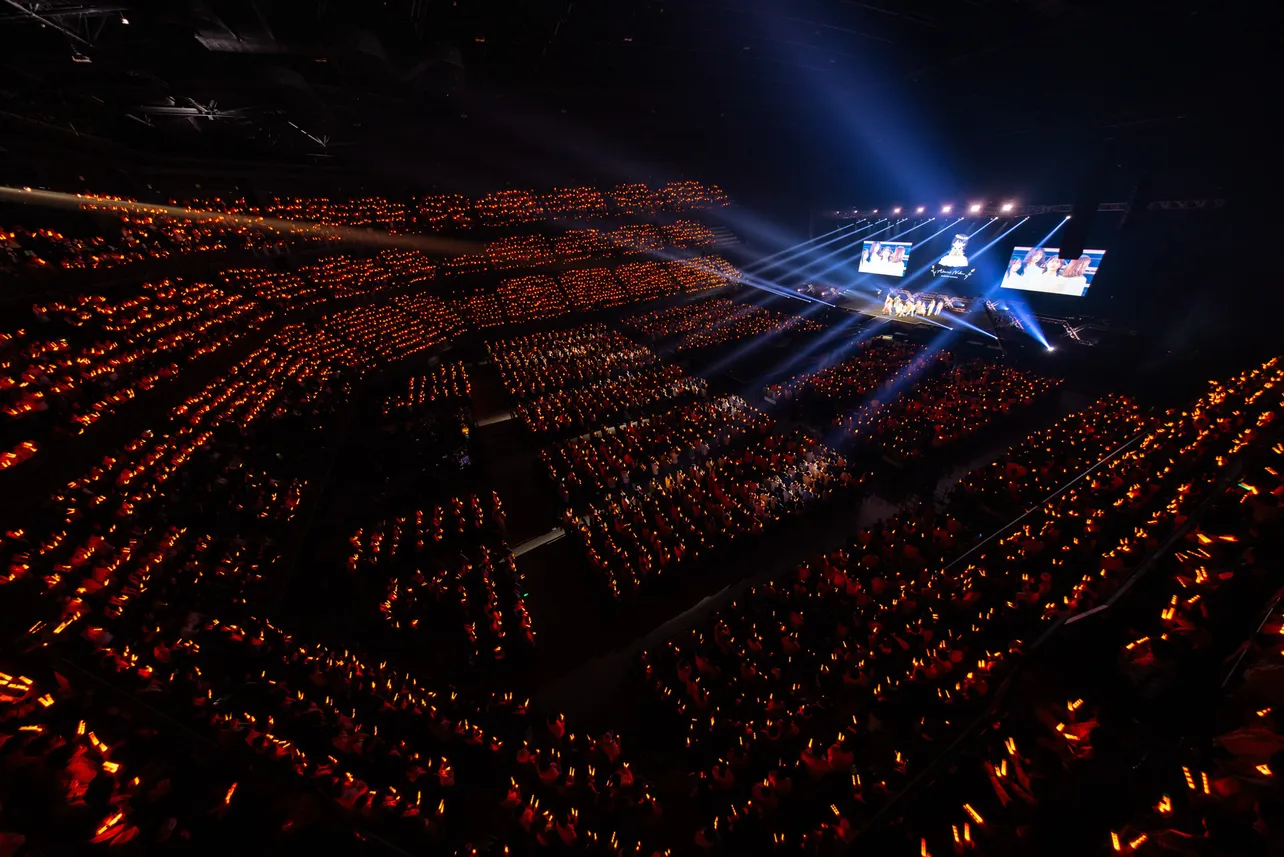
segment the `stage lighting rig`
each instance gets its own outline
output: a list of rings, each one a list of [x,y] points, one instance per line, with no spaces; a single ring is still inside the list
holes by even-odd
[[[979,213],[982,208],[982,204],[978,203],[973,203],[970,208],[971,213]]]

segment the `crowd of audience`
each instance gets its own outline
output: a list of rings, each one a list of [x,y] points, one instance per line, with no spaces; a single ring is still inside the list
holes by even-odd
[[[247,199],[212,197],[169,204],[204,213],[196,219],[175,214],[171,210],[120,197],[81,195],[83,215],[64,218],[58,228],[0,225],[0,272],[14,274],[47,269],[91,269],[115,267],[187,253],[222,250],[281,249],[288,241],[334,241],[324,228],[374,229],[395,235],[418,227],[432,231],[469,228],[475,223],[491,226],[506,226],[553,219],[575,220],[620,215],[649,215],[711,208],[728,204],[721,189],[690,181],[672,182],[653,191],[645,185],[622,185],[607,194],[589,187],[556,189],[548,194],[529,190],[496,191],[473,201],[455,193],[418,197],[410,205],[376,195],[343,200],[321,197],[272,197],[260,204]],[[588,242],[566,235],[555,247],[539,236],[494,240],[487,249],[492,262],[499,270],[547,264],[558,258],[584,259],[611,245],[634,252],[654,252],[666,246],[691,247],[713,244],[713,234],[705,227],[687,219],[662,227],[646,225],[621,227],[608,241],[591,230],[577,230]],[[271,219],[320,226],[314,234],[273,228]],[[448,273],[486,262],[466,259],[444,267]]]
[[[460,652],[455,659],[469,666],[518,658],[531,651],[536,637],[523,597],[524,582],[507,543],[504,512],[497,494],[483,500],[475,494],[466,500],[455,498],[428,511],[421,510],[357,530],[350,540],[349,572],[366,579],[376,578],[382,600],[378,609],[392,628],[403,633],[419,633],[429,640],[449,640],[443,646]]]
[[[948,366],[942,373],[924,375],[916,370],[917,382],[907,390],[885,393],[883,397],[871,399],[855,411],[838,418],[835,423],[846,439],[870,444],[887,456],[902,460],[915,460],[933,449],[942,447],[974,434],[1014,408],[1027,407],[1056,388],[1061,382],[1003,365],[976,359],[955,367],[949,355],[939,353],[925,359]],[[900,378],[908,377],[903,369]]]
[[[859,344],[857,351],[839,363],[822,369],[793,376],[787,380],[770,385],[764,389],[764,396],[774,402],[798,400],[820,400],[838,407],[851,404],[867,397],[885,383],[893,382],[923,351],[922,347],[908,342],[881,340],[867,340]]]
[[[672,471],[654,479],[639,486],[622,487],[602,501],[567,510],[565,524],[579,536],[593,571],[602,579],[613,599],[626,599],[661,576],[740,537],[762,534],[771,524],[800,513],[811,504],[828,497],[835,488],[854,482],[843,458],[802,433],[786,436],[768,433],[701,463],[674,466]]]
[[[1107,397],[1054,423],[963,478],[941,504],[916,502],[774,581],[752,586],[693,630],[645,652],[639,674],[641,770],[635,770],[613,732],[593,738],[480,681],[457,689],[409,664],[453,664],[458,671],[525,663],[537,639],[498,495],[483,493],[365,525],[349,538],[351,578],[370,596],[365,612],[399,644],[371,650],[301,638],[263,617],[293,565],[287,552],[368,378],[473,329],[713,288],[736,277],[728,265],[656,262],[508,280],[496,291],[448,300],[400,288],[432,279],[434,265],[416,252],[387,250],[374,257],[328,256],[291,272],[227,269],[219,286],[177,279],[43,303],[0,334],[0,399],[9,436],[0,445],[0,471],[38,453],[49,430],[77,431],[240,337],[249,352],[151,424],[4,526],[0,542],[0,851],[18,855],[110,848],[256,852],[387,849],[477,855],[842,854],[885,832],[909,854],[1039,854],[1081,840],[1105,853],[1276,854],[1284,827],[1278,780],[1284,749],[1272,712],[1282,706],[1279,588],[1283,368],[1275,361],[1211,386],[1189,405],[1152,417],[1123,397]],[[859,481],[838,452],[659,360],[651,350],[597,324],[488,342],[491,361],[530,431],[556,440],[540,457],[567,511],[563,521],[612,598],[623,601]],[[903,460],[964,438],[1055,389],[1056,380],[880,341],[833,367],[768,388],[771,397],[864,406],[836,421],[846,436]],[[707,189],[676,182],[665,188],[496,195],[474,213],[488,224],[577,215],[580,210],[718,205]],[[632,328],[689,349],[811,324],[721,299],[635,316]],[[465,409],[471,386],[462,362],[416,367],[374,405],[401,427]],[[1079,618],[1125,625],[1126,642],[1088,650],[1079,677],[1006,689],[1046,638],[1090,627]],[[380,199],[337,204],[273,202],[290,214],[394,228],[409,215]],[[1213,716],[1187,716],[1171,703],[1194,688],[1216,690],[1229,666],[1231,692]],[[1134,691],[1127,710],[1105,694],[1088,657],[1100,653]],[[1058,800],[1075,792],[1112,809],[1079,820]],[[1105,771],[1119,788],[1093,794]],[[666,814],[653,791],[680,803]]]
[[[0,411],[4,416],[3,441],[15,457],[30,458],[53,430],[76,435],[144,392],[175,380],[193,363],[256,331],[272,314],[255,301],[205,283],[167,280],[141,285],[115,297],[82,294],[34,306],[31,315],[0,334]]]
[[[679,352],[717,345],[748,337],[767,336],[792,330],[812,332],[824,329],[820,324],[812,320],[771,311],[753,304],[737,303],[725,298],[714,298],[660,309],[626,318],[624,324],[655,339],[679,336],[676,348]]]
[[[706,186],[696,181],[670,181],[655,193],[658,203],[669,210],[684,211],[720,207],[728,205],[729,201],[724,192],[714,184]]]
[[[697,221],[683,219],[679,219],[670,224],[662,227],[666,242],[672,246],[682,248],[691,248],[708,246],[715,243],[716,237],[710,228]]]
[[[1120,647],[1120,667],[1142,695],[1148,684],[1164,683],[1188,708],[1201,710],[1200,687],[1188,684],[1189,673],[1223,680],[1213,690],[1219,697],[1211,731],[1204,727],[1196,739],[1162,747],[1160,777],[1133,780],[1127,814],[1116,827],[1093,830],[1099,839],[1113,842],[1115,835],[1133,852],[1147,842],[1182,855],[1234,853],[1270,855],[1284,847],[1284,795],[1279,784],[1284,766],[1284,741],[1278,712],[1284,709],[1281,675],[1284,659],[1277,641],[1284,630],[1279,581],[1270,571],[1281,560],[1280,520],[1284,485],[1279,474],[1284,448],[1277,446],[1247,466],[1239,482],[1231,482],[1205,519],[1210,523],[1192,530],[1169,560],[1169,597],[1140,638]],[[1151,709],[1154,726],[1162,728],[1163,709]],[[1074,776],[1079,772],[1069,765],[1063,775]]]
[[[656,198],[656,194],[644,183],[624,183],[615,187],[610,193],[610,198],[612,205],[617,212],[628,215],[646,215],[658,213],[660,206],[660,201]]]
[[[406,379],[404,391],[384,398],[382,412],[385,417],[413,415],[439,404],[453,403],[469,399],[471,395],[471,385],[466,368],[462,362],[443,362],[424,373],[413,375]]]
[[[707,382],[700,378],[686,375],[678,366],[656,366],[630,371],[621,375],[573,389],[559,389],[523,402],[514,409],[514,414],[523,421],[531,432],[542,435],[581,433],[601,424],[629,421],[661,406],[668,407],[690,399],[707,397]]]
[[[792,331],[803,332],[818,332],[824,329],[821,324],[810,319],[769,310],[752,304],[740,304],[724,312],[716,313],[709,318],[710,326],[702,327],[683,336],[677,344],[677,351],[681,352],[714,346],[752,337],[768,337]]]
[[[419,251],[399,249],[380,250],[376,257],[377,263],[385,269],[398,284],[411,286],[431,282],[436,276],[436,266],[430,256]]]
[[[675,260],[670,265],[671,274],[678,282],[684,293],[690,294],[722,287],[739,282],[742,276],[740,271],[720,256],[705,256],[684,260]]]
[[[660,228],[650,224],[625,225],[607,235],[614,248],[626,255],[651,255],[659,252],[665,248],[665,237]]]
[[[488,352],[506,390],[516,399],[523,400],[540,396],[553,391],[581,386],[655,364],[656,359],[652,352],[599,323],[555,331],[536,333],[510,339],[487,342]]]
[[[451,302],[452,309],[472,330],[482,330],[505,326],[508,322],[505,316],[503,306],[497,294],[480,290],[456,296]]]
[[[726,298],[716,298],[667,307],[628,317],[623,320],[623,324],[648,336],[658,339],[689,333],[711,326],[718,320],[734,312],[738,305]]]
[[[352,840],[352,833],[326,816],[304,788],[279,788],[261,780],[247,778],[217,760],[217,754],[194,752],[180,739],[162,737],[147,717],[139,715],[114,695],[96,692],[55,673],[46,681],[0,672],[0,839],[0,851],[8,855],[71,853],[96,847],[154,853],[160,851],[223,850],[241,853],[272,853],[284,846],[284,829],[297,844],[321,846],[325,841]]]
[[[504,190],[489,193],[478,199],[474,205],[477,216],[481,223],[489,226],[518,224],[545,220],[546,212],[539,193],[531,190]]]
[[[514,324],[563,316],[569,312],[564,296],[556,281],[546,275],[531,275],[522,277],[503,280],[498,286],[498,294],[508,320]]]
[[[354,345],[339,346],[318,327],[289,326],[229,373],[176,408],[174,432],[143,435],[55,496],[42,526],[10,530],[4,537],[6,595],[38,594],[29,638],[44,645],[77,639],[68,655],[225,750],[239,768],[257,758],[259,774],[289,782],[270,803],[274,808],[311,793],[333,808],[298,817],[288,808],[266,826],[275,843],[329,820],[412,847],[437,847],[465,836],[493,834],[526,848],[548,837],[616,839],[658,813],[658,806],[620,759],[619,741],[609,734],[598,740],[567,735],[561,720],[537,721],[511,695],[470,697],[446,688],[429,690],[404,674],[354,653],[301,644],[269,623],[246,615],[264,571],[263,539],[228,523],[228,510],[241,507],[249,520],[285,520],[299,493],[237,475],[252,439],[266,452],[296,448],[300,435],[324,427],[350,390],[321,357],[358,367],[364,358]],[[62,834],[106,843],[183,841],[195,833],[210,837],[220,818],[204,819],[209,792],[233,809],[265,788],[201,779],[164,800],[179,778],[159,786],[165,767],[141,760],[110,726],[95,734],[89,765],[76,761],[90,751],[58,751],[70,738],[59,691],[47,740],[27,736],[27,730],[0,728],[5,765],[36,757],[53,770],[75,764],[68,810],[78,818],[82,793],[89,810]],[[10,837],[60,811],[45,791],[31,793],[23,805],[6,792],[0,819]],[[505,560],[495,555],[489,570],[467,572],[467,609],[491,614],[485,581],[506,580]],[[447,528],[467,528],[460,507],[415,523],[404,540],[447,542]],[[530,622],[500,586],[501,628],[524,639]],[[366,538],[363,549],[382,560],[388,545],[399,538],[395,521],[387,538]],[[431,593],[399,588],[391,611],[405,611]],[[145,791],[123,785],[125,776],[157,774]],[[11,827],[10,807],[35,804],[39,813],[21,813]],[[24,690],[19,718],[38,711]],[[493,504],[487,526],[503,527]],[[211,510],[218,509],[218,530],[211,534]],[[345,331],[350,325],[328,323],[323,329]],[[492,822],[482,829],[478,809]]]
[[[446,278],[454,278],[465,277],[485,273],[489,270],[489,263],[485,254],[473,253],[446,257],[441,260],[439,267],[440,274]]]
[[[709,256],[670,262],[648,261],[622,264],[614,269],[604,268],[571,269],[552,276],[538,274],[502,280],[497,290],[480,289],[456,294],[450,304],[473,328],[482,329],[560,317],[569,313],[596,310],[738,284],[739,272],[721,257]],[[817,325],[807,320],[794,320],[771,313],[726,333],[728,339],[750,334],[760,328],[765,331],[791,328],[798,325],[810,331]],[[446,259],[442,268],[448,267],[454,259]]]
[[[473,226],[475,215],[468,197],[458,194],[440,194],[420,197],[415,200],[418,224],[432,231],[465,230]]]
[[[300,310],[321,306],[331,299],[331,294],[325,287],[305,280],[296,273],[263,267],[223,269],[219,275],[221,281],[228,289],[252,294],[260,300],[281,310]]]
[[[486,243],[486,255],[491,265],[500,270],[546,266],[555,263],[557,259],[547,239],[539,235],[503,237]]]
[[[498,238],[485,243],[482,252],[449,257],[442,262],[442,274],[453,277],[472,275],[492,270],[500,271],[550,267],[566,262],[586,261],[592,259],[607,260],[614,256],[659,255],[669,250],[680,250],[711,243],[701,239],[700,225],[680,220],[681,226],[663,228],[648,224],[623,226],[606,232],[593,228],[572,229],[550,240],[542,235],[523,235]],[[673,261],[671,267],[675,275],[682,274],[684,284],[690,284],[686,291],[697,291],[716,287],[728,279],[739,279],[739,271],[718,256]]]
[[[323,197],[284,197],[274,196],[262,205],[247,204],[240,213],[258,215],[284,220],[319,224],[326,227],[371,228],[395,234],[408,231],[409,223],[406,207],[403,203],[376,196],[361,197],[348,200],[334,200]]]
[[[669,266],[660,261],[644,261],[620,265],[615,270],[616,277],[635,302],[641,302],[678,295],[679,287],[671,273]]]
[[[185,220],[160,213],[148,214],[117,206],[105,198],[87,198],[82,208],[86,215],[63,217],[58,228],[41,227],[35,228],[0,224],[0,273],[13,275],[52,270],[111,268],[190,253],[231,249],[263,249],[280,247],[283,238],[267,229],[253,229],[229,222]]]
[[[971,480],[974,489],[953,504],[966,514],[979,503],[1035,502],[1038,511],[982,553],[964,557],[964,550],[983,533],[928,505],[910,509],[858,535],[847,549],[816,558],[786,578],[758,587],[713,617],[709,625],[646,655],[646,678],[658,712],[668,712],[669,730],[648,719],[672,750],[684,752],[693,799],[710,820],[693,834],[695,846],[740,854],[787,846],[788,853],[828,853],[847,847],[869,821],[976,715],[1043,621],[1044,608],[1074,587],[1084,565],[1111,565],[1101,554],[1109,533],[1130,534],[1138,523],[1192,492],[1186,481],[1227,454],[1274,404],[1251,407],[1252,397],[1278,383],[1270,372],[1230,385],[1150,426],[1152,443],[1113,458],[1083,486],[1038,503],[1047,484],[1072,478],[1083,462],[1099,460],[1138,429],[1136,413],[1106,401],[1032,436],[1000,462],[1043,473],[1047,481],[1005,483],[988,478]],[[970,849],[1001,807],[979,795],[951,817],[939,818],[923,848],[928,854]],[[1005,805],[1004,790],[1022,776],[1009,767],[994,797]],[[1140,487],[1167,468],[1175,469],[1153,492]],[[985,757],[1003,771],[997,755]]]
[[[335,254],[299,266],[300,275],[315,285],[328,290],[333,297],[340,298],[359,296],[370,296],[388,288],[392,285],[388,271],[381,266],[377,258],[355,256],[348,254]]]
[[[509,190],[490,193],[474,201],[458,194],[442,194],[418,197],[415,202],[419,223],[433,230],[469,228],[478,223],[489,226],[504,226],[547,220],[583,220],[617,215],[654,215],[664,212],[680,212],[714,208],[729,204],[726,194],[716,186],[687,181],[669,183],[653,190],[643,183],[622,184],[607,192],[588,187],[557,188],[546,194],[531,190]],[[698,231],[685,234],[698,243],[711,243],[711,237]],[[681,230],[689,221],[677,220],[675,225]]]
[[[609,234],[595,228],[586,228],[582,229],[570,229],[553,239],[553,251],[560,260],[570,262],[607,257],[612,251],[612,243]]]
[[[1278,677],[1281,586],[1268,570],[1282,550],[1278,524],[1284,489],[1277,470],[1284,448],[1270,431],[1283,401],[1274,389],[1284,377],[1269,364],[1245,387],[1232,383],[1148,428],[1147,441],[1154,444],[1149,466],[1161,483],[1158,492],[1138,491],[1131,477],[1113,480],[1122,537],[1142,536],[1148,541],[1123,552],[1095,550],[1106,586],[1140,570],[1143,558],[1160,554],[1153,571],[1129,594],[1129,609],[1099,614],[1097,636],[1125,640],[1114,649],[1085,651],[1074,670],[1036,676],[1019,687],[949,776],[915,803],[928,806],[893,835],[921,840],[927,849],[947,849],[963,817],[957,801],[962,794],[985,823],[972,826],[978,848],[1034,855],[1055,847],[1113,853],[1274,854],[1284,840],[1278,779],[1284,745],[1272,713],[1284,700]],[[1064,795],[1103,790],[1069,806]],[[1243,471],[1233,480],[1221,475],[1231,465]],[[1201,473],[1194,461],[1223,465]],[[1146,468],[1140,449],[1132,467]],[[1068,608],[1083,611],[1093,602],[1080,602]],[[1184,472],[1170,481],[1168,466]],[[1128,522],[1143,524],[1129,535]]]
[[[541,457],[548,469],[550,478],[564,504],[571,505],[631,486],[640,486],[678,466],[693,464],[717,453],[743,438],[765,435],[775,426],[771,419],[736,396],[725,396],[707,401],[688,404],[655,416],[593,432],[541,451]]]
[[[1002,517],[1019,510],[1025,498],[1049,494],[1064,481],[1066,473],[1085,469],[1096,462],[1104,452],[1113,450],[1151,425],[1151,420],[1143,416],[1135,403],[1123,396],[1106,396],[1082,411],[1068,415],[1046,429],[1034,432],[1021,445],[1010,448],[1001,459],[967,474],[953,487],[953,495],[960,508],[973,507],[990,514]],[[1057,460],[1053,463],[1047,456],[1055,443],[1057,447]]]
[[[393,286],[419,286],[434,280],[436,267],[429,257],[417,251],[386,249],[369,258],[359,259],[349,255],[328,256],[304,265],[296,272],[265,267],[236,268],[221,270],[220,279],[229,289],[252,294],[260,300],[282,310],[301,310],[325,307],[328,302],[356,297],[367,298]]]
[[[633,298],[616,279],[610,268],[586,268],[569,270],[558,275],[558,282],[566,296],[572,310],[584,312],[615,307],[632,302]]]
[[[604,217],[609,214],[606,198],[599,190],[587,187],[574,187],[572,188],[557,188],[543,196],[543,206],[548,216],[553,219],[570,218],[578,219]]]

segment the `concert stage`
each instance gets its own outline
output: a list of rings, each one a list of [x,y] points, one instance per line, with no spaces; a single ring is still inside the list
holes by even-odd
[[[819,299],[840,310],[892,322],[915,326],[954,329],[957,321],[957,316],[971,311],[973,303],[963,298],[937,293],[921,293],[915,294],[902,290],[881,290],[874,295],[857,290],[807,284],[797,290],[800,294]],[[900,298],[902,302],[922,300],[925,306],[944,304],[944,309],[929,315],[888,313],[886,307],[888,296]]]

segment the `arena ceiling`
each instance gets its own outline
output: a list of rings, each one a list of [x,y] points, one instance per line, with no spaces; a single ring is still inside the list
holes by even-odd
[[[532,125],[555,137],[557,121],[625,130],[624,138],[673,147],[670,158],[689,145],[715,157],[734,140],[754,134],[759,160],[775,147],[795,152],[802,137],[842,136],[841,123],[826,129],[823,118],[849,111],[852,125],[915,104],[932,128],[983,142],[1032,134],[1064,134],[1068,128],[1151,127],[1163,135],[1192,116],[1191,65],[1182,54],[1227,22],[1210,0],[1140,3],[1097,0],[418,0],[0,0],[0,113],[153,151],[324,160],[387,150],[475,151],[476,126],[485,123],[485,136],[522,138]],[[1155,63],[1184,57],[1161,76]]]

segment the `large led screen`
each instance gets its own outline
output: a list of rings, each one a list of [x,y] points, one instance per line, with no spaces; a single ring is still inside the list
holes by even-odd
[[[1059,248],[1018,246],[1014,248],[1000,286],[1006,288],[1070,296],[1083,296],[1091,284],[1105,254],[1104,250],[1085,249],[1078,257],[1066,259],[1059,256]]]
[[[932,276],[937,277],[963,280],[968,278],[975,271],[975,267],[970,264],[967,253],[967,246],[970,235],[960,233],[952,236],[950,250],[943,256],[932,264],[931,269]]]
[[[862,273],[877,274],[900,277],[904,275],[909,261],[912,242],[903,242],[867,240],[864,242],[858,270]]]

